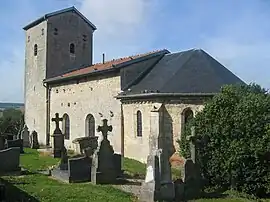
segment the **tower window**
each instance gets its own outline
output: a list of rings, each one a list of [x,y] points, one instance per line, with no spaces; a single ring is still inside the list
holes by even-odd
[[[75,45],[72,43],[71,42],[69,49],[70,47],[70,52],[71,54],[75,54]]]
[[[44,28],[41,29],[41,34],[44,35]]]
[[[34,56],[37,56],[38,48],[37,44],[35,44],[34,47]]]
[[[58,29],[56,28],[54,28],[54,35],[58,35]]]
[[[83,41],[87,41],[87,35],[84,34],[83,37]]]
[[[28,36],[27,39],[28,42],[30,42],[30,36]]]

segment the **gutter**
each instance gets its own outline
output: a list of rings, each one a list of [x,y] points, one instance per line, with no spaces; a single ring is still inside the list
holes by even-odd
[[[211,97],[217,94],[218,93],[144,93],[142,94],[124,95],[119,95],[114,97],[117,99],[125,99],[140,98],[144,98],[161,97],[199,97],[197,96],[206,97]]]

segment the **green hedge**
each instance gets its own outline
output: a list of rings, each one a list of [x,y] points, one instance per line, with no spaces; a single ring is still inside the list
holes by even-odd
[[[180,146],[180,153],[186,157],[189,155],[189,149],[188,142],[185,140],[187,135],[190,135],[190,126],[195,125],[196,136],[201,139],[200,143],[197,147],[198,154],[197,154],[203,178],[207,179],[209,185],[219,186],[227,188],[231,187],[239,191],[258,196],[264,196],[269,193],[270,183],[270,95],[258,85],[252,84],[250,85],[232,85],[224,86],[219,94],[215,96],[211,101],[206,104],[204,110],[198,113],[192,122],[187,126],[179,142]]]

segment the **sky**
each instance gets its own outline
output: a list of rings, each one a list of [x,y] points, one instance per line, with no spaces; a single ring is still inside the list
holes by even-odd
[[[88,18],[98,28],[94,33],[94,62],[101,62],[103,52],[106,56],[106,60],[132,55],[165,48],[172,52],[176,52],[194,48],[203,49],[243,80],[248,83],[254,82],[265,88],[270,88],[270,22],[270,0],[264,0],[164,0],[45,0],[2,0],[0,10],[0,24],[1,28],[0,35],[1,40],[0,59],[0,102],[24,102],[24,64],[25,34],[22,28],[29,23],[47,13],[68,7],[74,6]]]

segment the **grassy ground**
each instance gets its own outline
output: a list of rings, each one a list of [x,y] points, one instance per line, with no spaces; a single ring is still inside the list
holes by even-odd
[[[45,169],[59,163],[59,159],[54,159],[48,156],[40,156],[36,150],[29,149],[25,149],[25,154],[21,155],[21,166],[29,170],[31,172],[22,176],[6,176],[1,179],[7,186],[8,197],[9,201],[25,201],[36,202],[40,201],[45,202],[69,202],[74,201],[78,202],[87,201],[104,202],[108,201],[113,202],[127,202],[136,201],[136,198],[111,186],[105,186],[93,185],[89,183],[73,184],[65,184],[43,175],[31,173],[32,171]],[[216,197],[212,196],[203,199],[193,200],[197,202],[231,202],[252,201],[239,194],[227,191]],[[143,178],[145,173],[145,164],[139,162],[131,159],[125,158],[123,162],[123,168],[130,177]],[[172,170],[175,176],[179,174],[179,170]],[[264,202],[270,202],[270,200],[264,200]]]
[[[7,188],[8,196],[9,201],[30,201],[35,202],[39,201],[46,202],[69,202],[73,201],[80,202],[84,201],[111,202],[123,202],[136,201],[134,197],[111,186],[103,186],[93,185],[89,183],[73,184],[66,184],[47,177],[39,174],[30,173],[22,176],[6,176],[2,177],[2,181],[7,184]],[[54,159],[50,157],[46,156],[40,156],[36,150],[29,149],[25,149],[25,154],[21,154],[21,166],[31,171],[45,169],[51,166],[58,164],[59,159]]]

